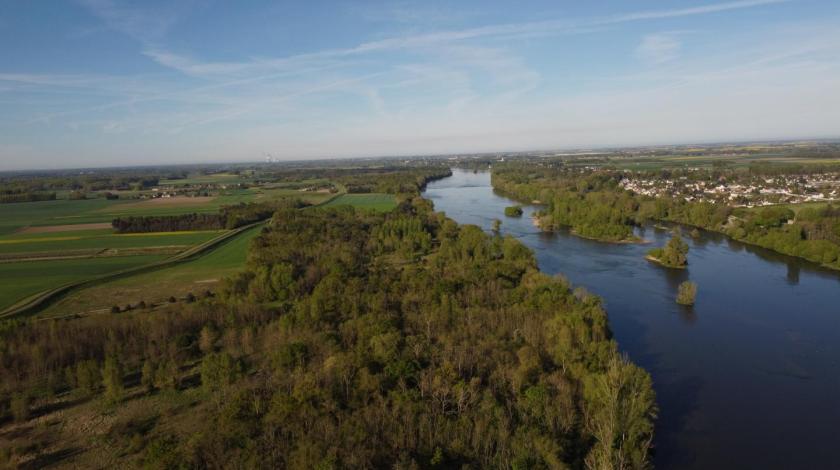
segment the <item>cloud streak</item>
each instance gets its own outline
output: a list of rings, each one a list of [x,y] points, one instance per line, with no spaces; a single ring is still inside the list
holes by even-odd
[[[682,43],[671,34],[661,33],[656,34],[650,34],[645,36],[635,50],[635,55],[646,62],[654,64],[660,64],[674,60],[679,57]]]

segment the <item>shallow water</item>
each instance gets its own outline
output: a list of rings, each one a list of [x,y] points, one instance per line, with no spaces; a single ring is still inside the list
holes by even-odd
[[[638,233],[652,244],[606,244],[562,233],[546,234],[533,225],[530,216],[536,208],[526,206],[523,218],[504,217],[504,208],[515,202],[492,192],[489,173],[455,170],[452,177],[430,183],[423,195],[434,202],[435,208],[462,224],[476,224],[489,231],[494,218],[502,220],[502,233],[513,235],[535,251],[541,271],[564,274],[571,282],[603,297],[612,330],[621,350],[652,374],[660,410],[656,431],[654,464],[660,468],[840,468],[835,450],[840,448],[840,399],[840,275],[799,260],[742,244],[714,233],[704,233],[696,240],[685,237],[690,247],[688,270],[670,270],[643,259],[650,247],[663,245],[671,235],[666,231],[647,228]],[[678,284],[687,279],[699,284],[695,307],[685,308],[674,303]]]

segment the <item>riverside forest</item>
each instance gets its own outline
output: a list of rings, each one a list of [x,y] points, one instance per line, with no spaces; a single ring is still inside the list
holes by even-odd
[[[690,201],[684,197],[633,193],[621,183],[632,178],[663,178],[681,187],[700,181],[732,182],[769,174],[803,178],[833,174],[833,164],[718,164],[670,167],[632,171],[586,157],[527,155],[472,155],[445,162],[434,158],[358,162],[340,167],[328,164],[212,166],[96,171],[84,176],[68,174],[8,174],[1,179],[7,194],[25,195],[0,204],[5,233],[0,237],[5,305],[0,330],[0,456],[4,465],[22,468],[113,465],[150,468],[284,467],[289,468],[644,468],[671,461],[672,448],[694,449],[689,433],[672,428],[673,389],[661,383],[669,376],[633,346],[611,293],[606,302],[594,294],[606,284],[551,275],[552,265],[521,230],[560,234],[597,246],[643,250],[631,256],[653,273],[681,268],[666,301],[689,317],[721,289],[690,280],[697,266],[689,262],[706,232],[807,260],[826,269],[838,268],[840,212],[831,202],[744,207],[719,201]],[[473,195],[449,196],[446,190],[471,191],[481,187],[457,181],[487,175],[488,195],[500,200],[460,209]],[[653,246],[647,245],[650,230],[671,233]],[[466,214],[488,213],[475,224]]]
[[[275,187],[325,188],[329,197],[314,206],[288,192],[221,207],[218,213],[120,216],[113,219],[114,237],[219,230],[258,224],[236,271],[213,284],[172,277],[185,285],[205,288],[166,298],[148,279],[201,262],[203,258],[94,278],[52,296],[37,296],[27,310],[9,310],[3,321],[0,346],[2,385],[2,456],[4,464],[23,467],[124,465],[152,468],[263,467],[313,468],[410,467],[645,467],[648,463],[656,406],[649,375],[619,354],[599,299],[538,271],[533,254],[520,241],[449,220],[418,194],[428,181],[451,174],[445,166],[429,168],[283,171],[235,177],[219,174],[195,178],[183,187],[213,193],[222,181],[271,194]],[[87,240],[81,223],[77,230],[45,230],[38,233],[72,233],[75,237],[33,237],[34,254],[18,250],[6,265],[21,268],[47,255],[44,246]],[[347,195],[371,196],[374,189],[389,205],[371,208],[361,198],[339,203]],[[115,298],[132,279],[139,288],[112,307],[90,303]],[[67,259],[57,252],[51,263],[97,263],[96,253]],[[12,177],[15,187],[42,188],[39,178]],[[97,194],[116,187],[86,188],[87,200],[120,201]],[[100,290],[83,311],[72,310],[88,290]],[[76,177],[48,183],[63,188],[84,185]],[[11,204],[77,204],[71,199]],[[15,246],[28,246],[30,239],[10,238]],[[211,264],[201,275],[213,276]]]

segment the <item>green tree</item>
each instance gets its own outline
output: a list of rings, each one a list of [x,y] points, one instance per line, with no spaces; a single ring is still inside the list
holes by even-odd
[[[122,366],[118,359],[113,356],[109,356],[105,361],[102,370],[102,382],[105,390],[104,395],[106,402],[111,403],[117,403],[122,399],[124,391],[123,378],[123,371]]]
[[[697,287],[696,283],[689,281],[684,281],[679,285],[678,289],[678,293],[676,298],[676,302],[682,305],[694,305],[697,291]]]
[[[229,354],[225,352],[208,354],[202,361],[201,368],[201,377],[202,385],[206,391],[211,392],[222,390],[229,385],[234,382],[241,372],[241,364]]]
[[[101,377],[98,364],[95,360],[85,360],[77,363],[76,368],[76,385],[78,390],[85,395],[93,395],[98,389],[98,387],[101,382]]]
[[[675,230],[672,237],[668,242],[664,248],[660,248],[654,249],[648,252],[649,256],[665,266],[677,268],[681,268],[687,265],[687,254],[690,248],[682,239],[678,230]]]
[[[207,354],[213,351],[215,347],[216,342],[218,338],[218,334],[215,329],[210,325],[205,325],[202,329],[199,336],[199,347],[203,354]]]

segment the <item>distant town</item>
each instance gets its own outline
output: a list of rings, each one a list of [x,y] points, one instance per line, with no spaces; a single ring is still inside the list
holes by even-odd
[[[736,207],[749,207],[779,204],[791,204],[807,202],[823,202],[836,200],[840,195],[840,173],[789,175],[782,175],[771,177],[739,177],[735,181],[722,176],[712,181],[701,181],[693,180],[687,176],[681,176],[674,178],[646,178],[638,177],[629,170],[625,170],[627,177],[619,183],[623,188],[637,194],[655,197],[670,197],[681,198],[690,202],[726,203]]]

